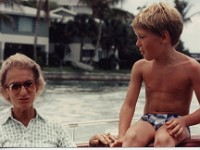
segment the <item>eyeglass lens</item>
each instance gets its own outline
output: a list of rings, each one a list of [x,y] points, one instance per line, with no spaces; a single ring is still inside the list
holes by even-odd
[[[9,85],[8,87],[11,92],[13,92],[18,93],[20,90],[22,86],[24,86],[26,90],[31,91],[35,90],[34,89],[34,85],[35,85],[33,81],[29,80],[26,81],[22,83],[18,82],[15,82]]]

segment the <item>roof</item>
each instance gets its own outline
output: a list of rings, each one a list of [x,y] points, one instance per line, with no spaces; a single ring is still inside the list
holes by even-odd
[[[24,16],[35,17],[37,12],[37,9],[34,8],[21,5],[14,5],[11,7],[7,6],[4,4],[0,4],[0,9],[1,13],[5,14],[16,15],[22,15]],[[50,17],[53,19],[61,18],[62,16],[51,13],[50,12]],[[41,11],[41,17],[42,17],[46,16],[44,15],[44,11]]]
[[[68,5],[69,6],[73,6],[78,4],[79,0],[50,0],[53,1],[59,4],[60,5],[64,6]]]
[[[53,12],[51,13],[58,14],[62,12],[69,16],[74,16],[77,14],[75,12],[70,10],[63,7],[60,7],[58,8],[50,11]]]

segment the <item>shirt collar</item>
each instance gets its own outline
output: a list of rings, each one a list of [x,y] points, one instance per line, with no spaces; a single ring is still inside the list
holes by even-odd
[[[12,111],[12,107],[10,107],[2,111],[1,112],[0,122],[1,126],[5,124],[8,120],[13,119]],[[34,118],[39,119],[40,119],[46,122],[46,120],[47,120],[45,116],[37,110],[36,111],[36,117]]]

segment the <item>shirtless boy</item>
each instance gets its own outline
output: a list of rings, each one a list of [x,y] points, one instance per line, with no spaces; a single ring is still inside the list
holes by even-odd
[[[189,139],[190,135],[189,126],[195,125],[200,123],[200,108],[190,114],[190,107],[193,91],[194,91],[200,104],[200,64],[195,60],[175,50],[175,47],[180,37],[183,28],[183,24],[181,16],[175,8],[167,4],[161,3],[152,5],[138,14],[133,21],[132,26],[137,36],[137,40],[136,44],[144,58],[144,59],[137,61],[132,68],[130,82],[125,100],[121,108],[120,114],[119,131],[118,135],[119,139],[112,144],[112,146],[123,146],[125,147],[146,146],[149,142],[154,141],[154,146],[175,146],[184,140]],[[146,95],[146,99],[144,109],[144,114],[139,121],[138,121],[131,126],[131,121],[134,114],[135,108],[141,88],[143,83],[144,83]]]

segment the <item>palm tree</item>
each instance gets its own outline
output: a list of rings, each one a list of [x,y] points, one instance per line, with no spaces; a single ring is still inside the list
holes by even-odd
[[[105,22],[103,28],[103,32],[101,42],[102,47],[106,50],[106,57],[109,57],[109,51],[111,51],[112,50],[114,54],[117,50],[122,50],[126,49],[126,48],[128,33],[126,25],[121,22],[120,20],[114,19],[108,19],[110,20],[105,20]]]
[[[34,55],[33,53],[34,60],[38,61],[37,60],[37,40],[39,27],[40,19],[40,14],[41,10],[43,10],[45,14],[45,18],[49,26],[49,1],[47,0],[43,1],[45,0],[37,0],[35,1],[37,10],[36,17],[35,27],[34,40]],[[4,3],[5,4],[9,7],[13,7],[14,4],[18,5],[20,8],[20,4],[23,2],[20,0],[0,0],[0,3]],[[12,18],[7,15],[3,15],[0,11],[0,21],[1,19],[5,21],[11,25],[13,26],[15,24],[13,24],[14,22]]]
[[[77,15],[76,15],[73,21],[69,21],[66,26],[65,31],[65,33],[66,39],[78,37],[80,38],[80,61],[82,62],[83,53],[84,39],[89,37],[90,38],[94,40],[95,40],[96,33],[97,27],[96,28],[96,23],[93,18],[89,15],[85,14],[79,14]]]
[[[16,26],[15,25],[14,21],[12,17],[8,15],[5,15],[0,12],[0,21],[2,21],[6,24],[12,28]]]
[[[37,11],[36,16],[35,26],[34,39],[34,51],[33,49],[34,55],[33,53],[34,60],[38,61],[37,60],[37,46],[38,34],[40,21],[41,11],[42,9],[45,13],[45,18],[47,22],[47,23],[49,27],[49,1],[47,0],[44,1],[40,0],[36,0],[36,7]]]
[[[182,17],[184,24],[186,24],[190,22],[191,22],[191,18],[196,15],[199,14],[200,14],[200,11],[194,13],[190,15],[188,15],[189,12],[192,7],[192,5],[188,5],[190,4],[186,1],[182,0],[174,0],[175,6],[176,8],[180,13]],[[187,55],[190,55],[189,51],[187,50],[189,49],[185,49],[184,46],[183,42],[180,38],[178,45],[176,46],[177,50]]]
[[[1,20],[5,23],[11,27],[15,27],[15,23],[13,18],[11,16],[3,14],[0,10],[0,20]],[[15,4],[20,7],[20,5],[19,5],[21,1],[19,0],[11,0],[13,1],[9,0],[0,0],[0,4],[3,3],[8,7],[11,7],[12,8],[14,4]]]
[[[119,20],[115,19],[108,19],[104,20],[102,36],[101,41],[100,40],[103,51],[105,59],[103,60],[107,62],[107,66],[106,64],[107,69],[115,69],[116,65],[118,61],[118,57],[116,52],[122,51],[125,49],[126,49],[128,33],[126,25]]]
[[[190,22],[192,17],[198,14],[200,14],[200,11],[194,13],[188,16],[188,14],[190,10],[192,7],[192,5],[188,5],[190,4],[186,1],[182,0],[174,0],[175,6],[176,8],[180,13],[182,17],[184,23],[186,23]]]
[[[117,4],[120,2],[122,3],[125,0],[79,0],[79,3],[82,3],[88,5],[92,10],[94,18],[95,17],[99,19],[99,25],[97,41],[95,49],[96,52],[94,53],[97,53],[99,48],[100,41],[102,32],[102,24],[104,17],[105,19],[106,13],[110,10],[110,6]]]

